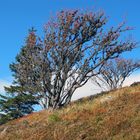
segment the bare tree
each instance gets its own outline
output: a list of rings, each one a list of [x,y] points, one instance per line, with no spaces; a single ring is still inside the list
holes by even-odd
[[[111,60],[105,63],[104,67],[103,65],[101,72],[100,70],[100,74],[92,78],[92,81],[97,85],[104,90],[111,90],[116,89],[122,87],[124,80],[128,77],[136,70],[140,69],[140,62],[138,61],[136,61],[136,62],[131,59],[117,58],[113,59],[115,60]]]
[[[11,68],[14,73],[16,83],[23,86],[28,92],[34,94],[40,101],[44,109],[45,108],[58,108],[69,103],[73,94],[77,88],[81,87],[92,77],[100,73],[102,67],[107,60],[119,56],[122,52],[129,51],[136,47],[136,43],[128,39],[128,40],[121,41],[120,34],[130,29],[123,24],[122,24],[115,28],[112,27],[109,31],[104,32],[103,28],[107,20],[103,13],[99,12],[95,13],[81,13],[77,10],[72,11],[61,11],[53,21],[48,22],[45,26],[45,34],[43,39],[38,39],[34,31],[30,31],[26,44],[22,51],[18,56],[16,62],[11,65]]]

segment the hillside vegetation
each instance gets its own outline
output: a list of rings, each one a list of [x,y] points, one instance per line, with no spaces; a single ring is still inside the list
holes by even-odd
[[[62,109],[53,112],[46,110],[31,114],[20,119],[15,120],[8,123],[0,126],[0,140],[139,140],[140,138],[140,85],[132,87],[127,87],[106,93],[88,97],[80,99],[80,100],[73,102],[68,106]]]

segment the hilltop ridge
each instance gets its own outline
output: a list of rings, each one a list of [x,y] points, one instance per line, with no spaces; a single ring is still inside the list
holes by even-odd
[[[42,140],[101,140],[112,140],[110,139],[117,140],[140,140],[140,84],[132,87],[127,87],[113,91],[108,92],[88,97],[83,98],[71,103],[71,104],[64,108],[53,112],[48,110],[44,110],[39,112],[33,113],[22,118],[12,121],[0,126],[0,140]]]

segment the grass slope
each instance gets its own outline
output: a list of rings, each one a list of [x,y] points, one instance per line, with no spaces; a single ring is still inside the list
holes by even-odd
[[[40,112],[34,113],[25,117],[10,122],[4,125],[0,126],[0,140],[140,140],[140,86],[136,86],[134,87],[127,87],[101,95],[84,98],[75,102],[63,109],[53,112],[45,110]]]

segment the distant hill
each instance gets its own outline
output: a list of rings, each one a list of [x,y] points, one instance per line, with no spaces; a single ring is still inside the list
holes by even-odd
[[[95,96],[86,97],[72,103],[68,106],[64,108],[57,111],[51,112],[46,110],[31,114],[22,118],[12,121],[0,126],[0,140],[140,140],[140,85],[135,85],[131,87],[127,87],[113,91],[108,92],[99,94]]]

